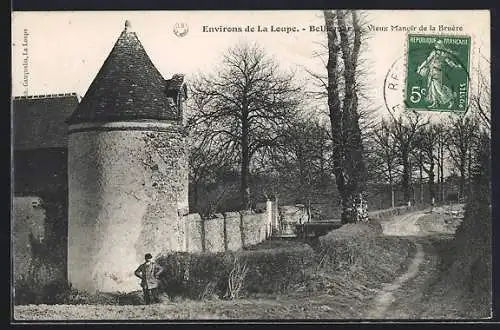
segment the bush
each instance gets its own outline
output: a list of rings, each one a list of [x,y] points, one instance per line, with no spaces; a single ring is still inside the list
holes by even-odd
[[[258,250],[285,249],[309,249],[311,246],[307,243],[295,240],[285,240],[277,239],[275,240],[266,240],[260,243],[246,247],[245,246],[245,250],[249,251]]]
[[[450,271],[452,281],[450,282],[458,288],[469,290],[468,294],[477,297],[482,295],[491,296],[492,268],[492,219],[491,210],[488,200],[481,196],[475,196],[469,199],[465,207],[464,219],[457,229],[455,240],[455,253],[447,255],[447,262],[452,264]]]
[[[68,292],[68,287],[66,279],[66,272],[67,264],[66,259],[67,229],[66,210],[67,206],[65,201],[66,191],[56,189],[55,192],[33,192],[33,194],[41,197],[42,202],[41,206],[46,211],[45,236],[43,241],[38,241],[31,233],[29,237],[31,250],[29,252],[27,264],[19,274],[14,274],[14,300],[15,304],[38,304],[42,303],[49,304],[59,303],[62,296]]]
[[[46,263],[35,258],[30,264],[28,269],[25,274],[21,274],[16,278],[14,286],[14,302],[19,305],[24,304],[52,304],[59,303],[62,295],[69,290],[60,265],[54,265],[50,263]]]
[[[272,295],[290,293],[294,292],[297,288],[311,287],[311,282],[318,280],[318,274],[326,272],[332,274],[338,272],[352,271],[357,274],[363,268],[375,279],[390,281],[395,274],[394,264],[400,265],[408,257],[407,253],[411,248],[406,240],[398,241],[395,248],[383,237],[378,237],[382,230],[380,223],[373,221],[366,223],[347,224],[321,237],[315,249],[305,243],[293,241],[266,241],[242,251],[218,253],[196,253],[174,252],[159,258],[158,262],[166,269],[161,277],[160,289],[172,297],[181,296],[192,299],[206,299],[210,298],[231,299],[241,296],[247,297],[260,294]]]
[[[378,247],[375,241],[383,230],[380,223],[375,221],[371,221],[366,223],[347,224],[338,229],[331,232],[324,236],[320,237],[318,249],[318,267],[325,268],[335,271],[343,271],[347,270],[356,264],[366,263],[366,259],[373,250]]]
[[[282,293],[286,292],[295,285],[302,283],[305,279],[305,272],[309,266],[313,265],[315,258],[315,251],[311,248],[297,247],[299,248],[274,249],[250,251],[245,251],[243,254],[249,264],[248,279],[245,284],[245,289],[250,293],[265,293],[269,294]]]
[[[161,276],[161,291],[165,291],[170,296],[185,296],[192,299],[202,299],[215,296],[222,299],[229,299],[236,298],[241,295],[246,296],[258,293],[276,294],[286,292],[290,287],[303,281],[306,268],[314,261],[314,250],[309,247],[301,247],[291,248],[284,248],[253,250],[219,253],[196,253],[174,252],[162,257],[158,261],[165,269]]]

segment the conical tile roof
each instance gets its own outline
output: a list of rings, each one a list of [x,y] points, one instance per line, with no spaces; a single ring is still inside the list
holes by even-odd
[[[167,82],[153,64],[135,33],[131,29],[129,21],[125,22],[125,27],[107,58],[75,111],[68,120],[68,124],[95,122],[107,122],[127,120],[153,119],[158,120],[179,120],[179,112],[173,99],[167,96]]]

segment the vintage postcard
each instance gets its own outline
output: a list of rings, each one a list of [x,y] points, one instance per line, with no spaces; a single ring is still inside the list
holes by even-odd
[[[409,320],[488,319],[492,316],[490,56],[490,12],[486,10],[322,10],[238,11],[104,11],[12,12],[12,107],[13,127],[12,280],[13,322],[41,321],[178,320],[336,320]]]

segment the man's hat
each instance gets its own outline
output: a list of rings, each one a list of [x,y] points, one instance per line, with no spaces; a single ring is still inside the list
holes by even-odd
[[[148,254],[145,254],[145,259],[152,259],[152,255],[150,253],[146,253]]]

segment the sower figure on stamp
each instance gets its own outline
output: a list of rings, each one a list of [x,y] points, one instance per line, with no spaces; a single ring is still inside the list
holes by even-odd
[[[145,256],[145,262],[138,267],[135,271],[134,274],[141,279],[141,287],[143,288],[144,298],[145,304],[149,304],[152,302],[158,302],[158,276],[163,272],[163,268],[154,262],[152,260],[152,255],[148,253]]]
[[[427,78],[427,91],[426,100],[430,103],[429,108],[434,108],[440,106],[452,107],[454,100],[457,96],[445,82],[445,76],[446,72],[445,68],[446,64],[452,68],[461,68],[460,64],[456,63],[452,55],[456,55],[457,53],[450,50],[445,47],[442,40],[438,40],[433,49],[425,60],[420,65],[417,70],[417,73]]]

